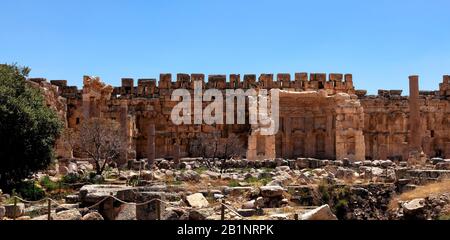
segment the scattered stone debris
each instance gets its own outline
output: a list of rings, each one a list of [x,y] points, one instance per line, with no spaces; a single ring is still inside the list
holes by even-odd
[[[143,169],[135,170],[142,161],[133,161],[128,169],[110,173],[105,178],[105,184],[93,184],[85,183],[75,184],[72,190],[52,205],[51,220],[220,220],[222,211],[222,200],[226,203],[224,219],[270,219],[283,220],[294,219],[295,213],[303,220],[377,220],[400,219],[441,219],[446,212],[450,212],[450,201],[447,195],[429,196],[398,203],[398,207],[394,210],[390,205],[394,196],[411,191],[421,186],[450,179],[450,170],[443,169],[448,160],[435,158],[428,161],[429,165],[413,167],[389,160],[381,160],[354,162],[347,159],[334,161],[305,158],[294,160],[277,159],[257,162],[245,160],[210,161],[208,166],[203,158],[185,159],[177,165],[166,159],[155,160],[155,166],[150,170]],[[48,220],[47,203],[32,205],[19,202],[14,212],[14,205],[0,203],[0,217],[7,219],[17,219]],[[2,194],[2,202],[11,199],[10,195]],[[58,181],[59,177],[52,177],[52,181]],[[73,178],[74,172],[67,175]],[[227,167],[222,169],[224,163]],[[81,167],[77,165],[78,172]]]

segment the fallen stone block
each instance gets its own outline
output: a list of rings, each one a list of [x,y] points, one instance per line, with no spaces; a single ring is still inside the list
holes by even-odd
[[[243,217],[250,217],[255,216],[257,212],[256,209],[238,209],[237,212],[239,214]]]
[[[209,205],[209,203],[205,197],[200,193],[195,193],[197,194],[193,194],[186,197],[186,200],[191,207],[197,208],[201,208],[208,207]]]
[[[137,205],[136,208],[136,219],[139,220],[157,220],[158,218],[158,207],[160,215],[165,209],[165,204],[162,204],[159,200],[165,201],[164,193],[158,192],[141,192],[137,194],[136,199],[136,203],[146,203],[147,201],[147,204],[141,205]]]
[[[82,217],[82,220],[85,221],[100,221],[104,220],[104,219],[101,214],[100,214],[97,212],[92,212],[90,213],[89,213]]]
[[[266,198],[272,198],[281,197],[284,191],[284,190],[282,187],[278,186],[262,186],[264,187],[260,187],[261,193],[262,196]]]
[[[320,207],[310,211],[306,213],[301,216],[301,220],[317,221],[318,220],[338,220],[337,218],[332,212],[329,206],[330,205],[324,205]]]
[[[1,221],[4,217],[6,213],[5,207],[4,206],[0,206],[0,219]]]
[[[72,209],[72,210],[63,211],[52,215],[52,220],[61,220],[78,221],[82,219],[82,216],[80,212],[76,209]]]
[[[5,208],[5,216],[10,219],[15,218],[21,217],[24,213],[25,209],[25,205],[22,203],[18,203],[15,207],[13,204],[9,204],[4,206]]]
[[[418,219],[426,220],[424,219],[424,215],[425,203],[426,203],[425,199],[421,198],[417,198],[419,199],[415,199],[402,204],[404,216],[405,216],[405,219],[415,219],[420,220]]]
[[[133,205],[123,204],[118,210],[117,216],[116,216],[115,220],[129,221],[130,220],[136,220],[136,206]]]

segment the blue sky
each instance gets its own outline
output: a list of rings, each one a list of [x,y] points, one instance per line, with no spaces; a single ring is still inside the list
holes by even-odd
[[[112,85],[119,85],[121,77],[146,78],[157,78],[161,72],[220,74],[320,72],[353,73],[356,87],[374,93],[379,89],[408,89],[408,74],[421,74],[421,89],[434,91],[442,80],[442,75],[450,73],[450,0],[380,0],[376,1],[346,0],[337,1],[237,0],[174,0],[170,1],[128,0],[76,0],[70,1],[52,0],[2,0],[0,19],[2,26],[0,33],[0,62],[7,63],[15,62],[32,68],[31,76],[52,79],[67,79],[71,85],[82,86],[82,75],[96,75]]]

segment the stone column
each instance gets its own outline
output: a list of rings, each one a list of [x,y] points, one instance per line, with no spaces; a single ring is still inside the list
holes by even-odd
[[[380,160],[384,160],[388,159],[388,144],[380,144],[379,149],[379,153],[378,157]]]
[[[361,161],[365,160],[366,152],[365,139],[362,131],[357,131],[357,133],[355,135],[355,161]]]
[[[333,129],[333,115],[330,110],[326,112],[327,118],[326,128],[325,151],[326,157],[331,159],[334,158],[335,158],[334,145],[334,136],[333,131],[334,133],[335,129]]]
[[[258,159],[256,159],[257,157],[256,150],[257,140],[256,135],[250,134],[252,135],[248,136],[248,143],[247,156],[247,160],[254,161]]]
[[[91,110],[90,109],[91,105],[90,103],[90,99],[88,95],[87,94],[83,94],[82,101],[83,116],[84,120],[88,120],[90,117]]]
[[[445,158],[449,159],[450,157],[450,142],[447,142],[446,141],[445,146],[444,152]]]
[[[421,125],[420,117],[419,94],[419,76],[410,76],[409,79],[410,92],[409,101],[410,116],[409,121],[410,133],[409,140],[409,144],[412,151],[416,151],[421,152],[421,134],[420,129]]]
[[[154,125],[153,123],[149,125],[148,134],[147,139],[148,137],[147,148],[148,153],[147,151],[148,166],[151,168],[153,166],[155,158],[155,123]]]
[[[174,160],[173,160],[175,164],[179,164],[180,162],[180,145],[177,143],[176,142],[173,149],[174,153]]]
[[[285,136],[283,150],[284,150],[283,155],[283,157],[287,158],[291,158],[293,154],[292,155],[293,150],[292,145],[292,126],[291,122],[292,122],[291,118],[287,117],[285,117],[284,120],[284,126],[285,130],[284,135]]]
[[[122,134],[124,137],[125,142],[126,140],[126,145],[127,149],[120,155],[122,155],[119,164],[123,164],[127,163],[128,159],[128,153],[130,146],[131,148],[130,143],[129,139],[130,139],[129,133],[128,118],[128,106],[124,103],[123,103],[120,108],[120,123]]]
[[[306,134],[305,145],[305,153],[306,157],[313,158],[315,158],[317,154],[316,151],[316,135],[312,130],[308,130]]]
[[[337,160],[341,160],[347,157],[346,146],[345,142],[346,140],[346,136],[344,135],[339,131],[336,134],[336,149],[335,147],[336,153],[336,158]]]
[[[274,160],[276,157],[275,139],[275,135],[272,135],[268,136],[263,136],[266,138],[265,143],[266,143],[265,148],[265,159],[272,160]]]

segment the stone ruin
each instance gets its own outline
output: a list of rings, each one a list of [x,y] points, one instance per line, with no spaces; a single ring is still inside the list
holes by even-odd
[[[241,82],[241,75],[233,74],[227,79],[227,75],[210,75],[206,84],[204,74],[178,74],[174,83],[171,74],[161,74],[159,79],[139,79],[136,87],[133,79],[123,78],[121,87],[112,87],[104,83],[97,77],[84,76],[84,86],[81,90],[74,86],[68,86],[66,80],[53,80],[49,82],[41,78],[29,79],[30,84],[43,90],[48,105],[56,110],[67,127],[76,130],[84,120],[95,117],[119,121],[127,138],[128,149],[122,160],[122,165],[131,159],[146,159],[152,163],[155,158],[176,159],[183,157],[194,157],[189,145],[201,135],[211,139],[215,138],[226,139],[232,134],[237,135],[242,145],[247,150],[245,158],[249,160],[260,160],[280,158],[289,159],[306,158],[348,160],[356,161],[386,159],[405,161],[420,161],[421,156],[450,158],[450,76],[445,76],[437,91],[419,91],[418,76],[410,76],[410,96],[403,96],[401,90],[379,90],[377,96],[367,95],[367,91],[354,89],[352,74],[329,74],[315,73],[296,73],[293,81],[290,74],[278,74],[275,81],[273,74],[262,74],[257,81],[256,75],[244,75]],[[175,89],[182,88],[193,90],[195,81],[202,81],[205,89],[214,88],[224,91],[228,89],[280,89],[280,130],[275,136],[261,136],[256,129],[248,123],[243,125],[174,125],[170,119],[171,110],[178,103],[171,101],[171,94]],[[57,157],[62,160],[80,156],[64,148],[58,143],[56,147]]]

